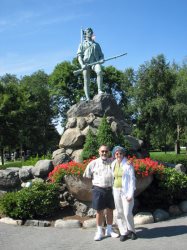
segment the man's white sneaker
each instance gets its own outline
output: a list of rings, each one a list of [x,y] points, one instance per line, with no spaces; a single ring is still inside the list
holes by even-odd
[[[115,233],[116,232],[106,230],[105,232],[105,236],[108,237],[116,238],[119,237],[119,234]]]
[[[98,232],[96,232],[94,239],[95,241],[99,241],[102,240],[103,236],[104,235]]]

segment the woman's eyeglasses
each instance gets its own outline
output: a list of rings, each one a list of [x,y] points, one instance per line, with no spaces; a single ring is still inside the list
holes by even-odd
[[[122,152],[118,152],[114,154],[117,155],[115,156],[122,155],[124,154]]]

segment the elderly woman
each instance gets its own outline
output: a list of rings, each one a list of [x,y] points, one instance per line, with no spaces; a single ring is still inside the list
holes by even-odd
[[[120,146],[117,146],[113,148],[112,154],[115,159],[112,163],[112,167],[114,178],[113,192],[116,210],[117,212],[117,222],[120,233],[120,241],[124,241],[130,238],[133,240],[137,239],[136,233],[135,232],[134,221],[132,212],[134,204],[135,177],[134,168],[125,156],[126,152],[125,148],[124,148]]]

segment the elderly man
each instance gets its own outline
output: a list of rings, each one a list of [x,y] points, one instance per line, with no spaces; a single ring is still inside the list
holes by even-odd
[[[105,232],[105,236],[117,238],[116,237],[120,236],[117,233],[113,232],[112,228],[113,218],[114,201],[112,191],[113,180],[113,176],[111,168],[111,162],[109,158],[108,159],[109,151],[109,150],[107,146],[103,145],[99,147],[99,155],[100,157],[90,162],[87,167],[83,175],[83,177],[91,178],[92,180],[93,185],[92,194],[92,202],[93,208],[97,211],[96,213],[96,217],[97,231],[94,238],[95,241],[99,241],[104,237],[102,227],[104,215],[104,209],[106,209],[107,219],[107,226]]]
[[[102,88],[103,78],[102,69],[100,64],[104,62],[104,56],[101,49],[100,45],[93,40],[93,31],[91,28],[87,28],[87,29],[83,31],[84,36],[84,40],[79,46],[77,53],[78,60],[83,70],[84,85],[84,89],[86,97],[86,98],[89,102],[90,98],[90,75],[91,69],[96,72],[97,76],[97,78],[98,94],[102,94]],[[99,62],[99,63],[92,66],[93,67],[87,66],[87,65],[91,63],[96,63],[94,62]]]

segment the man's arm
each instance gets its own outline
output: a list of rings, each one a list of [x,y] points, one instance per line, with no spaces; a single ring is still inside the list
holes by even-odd
[[[78,61],[82,69],[85,67],[83,60],[84,53],[83,52],[83,47],[82,42],[79,46],[77,53],[77,55]]]
[[[78,55],[78,61],[81,67],[81,69],[83,69],[87,67],[85,66],[81,55]]]
[[[127,55],[127,53],[125,53],[112,57],[105,59],[100,59],[100,60],[93,63],[90,63],[86,65],[84,65],[85,68],[89,66],[92,66],[98,64],[102,64],[107,61],[115,59],[122,56]],[[81,72],[85,69],[84,68],[80,68],[82,69],[76,70],[72,73],[74,73],[74,75],[79,75],[77,74],[83,73]]]
[[[95,160],[94,160],[88,164],[83,174],[84,179],[85,178],[89,178],[92,179],[93,177],[93,169],[95,164]]]

